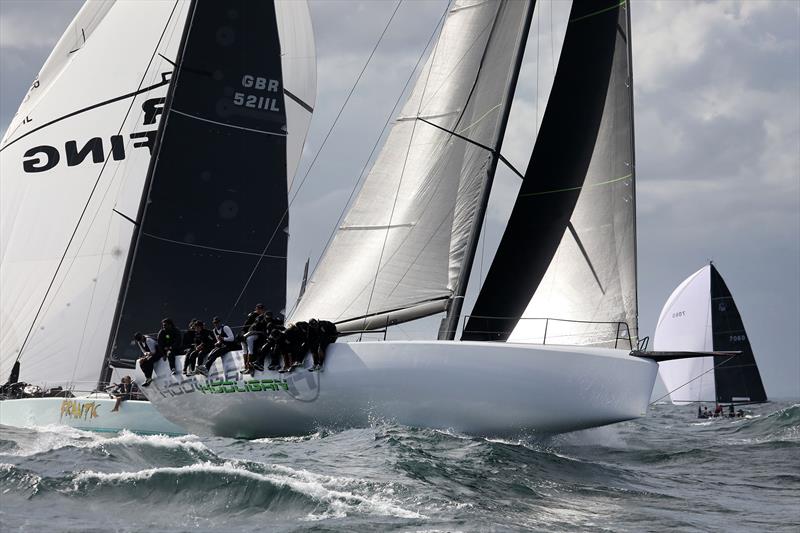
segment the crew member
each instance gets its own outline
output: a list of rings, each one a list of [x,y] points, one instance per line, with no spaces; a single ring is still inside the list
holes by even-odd
[[[194,329],[195,336],[194,343],[194,349],[188,354],[184,363],[183,371],[185,375],[189,375],[195,371],[195,367],[200,373],[204,373],[205,368],[204,363],[206,357],[213,348],[216,342],[212,333],[204,327],[204,322],[195,320]]]
[[[283,366],[280,370],[281,373],[290,372],[293,368],[302,364],[307,347],[308,322],[299,321],[289,325],[286,329],[282,346]]]
[[[144,387],[149,386],[152,381],[153,368],[155,363],[159,356],[159,347],[156,339],[151,336],[136,332],[133,339],[140,349],[143,355],[138,360],[146,379],[142,386]]]
[[[130,376],[124,376],[121,381],[121,383],[116,386],[114,391],[112,394],[116,399],[115,405],[111,412],[118,412],[122,401],[130,400],[132,391],[132,380]]]
[[[187,329],[183,334],[182,341],[182,345],[184,350],[184,354],[187,355],[194,350],[195,340],[195,334],[194,325],[199,319],[194,318],[190,320]]]
[[[248,331],[245,333],[242,341],[244,362],[244,373],[247,374],[253,373],[254,369],[253,366],[255,361],[259,359],[259,348],[264,344],[267,339],[267,333],[269,324],[266,318],[266,313],[262,313],[261,315],[257,316],[255,320],[249,327]]]
[[[312,352],[314,356],[314,366],[312,370],[321,370],[324,361],[327,348],[330,344],[336,342],[338,335],[337,329],[334,323],[326,320],[321,320],[318,322],[319,336],[319,344],[316,353]]]
[[[157,341],[167,359],[172,375],[176,375],[175,362],[175,356],[180,354],[182,341],[181,337],[181,333],[170,318],[164,318],[161,322],[161,329],[158,334]]]
[[[223,323],[219,317],[212,318],[212,333],[215,340],[214,347],[208,355],[205,364],[206,375],[216,359],[224,355],[229,352],[238,348],[235,337],[231,328]]]
[[[257,318],[265,314],[266,312],[264,305],[260,303],[257,303],[253,311],[249,313],[239,333],[239,337],[242,344],[243,355],[244,355],[246,359],[249,353],[247,344],[244,341],[244,337],[251,327],[255,322]]]

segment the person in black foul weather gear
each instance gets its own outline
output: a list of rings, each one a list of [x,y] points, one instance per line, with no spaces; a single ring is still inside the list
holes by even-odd
[[[152,381],[153,366],[159,357],[159,347],[156,339],[138,332],[134,336],[134,341],[140,349],[143,355],[138,360],[140,367],[144,374],[146,379],[142,386],[145,387],[149,386]]]
[[[276,370],[280,367],[281,351],[280,346],[283,339],[284,329],[282,325],[282,321],[276,318],[272,322],[268,324],[268,329],[266,341],[259,351],[259,355],[253,364],[253,368],[258,371],[263,371],[266,357],[269,356],[270,360],[268,366],[268,370]]]
[[[186,330],[183,334],[182,339],[182,344],[185,356],[193,351],[195,347],[195,340],[196,332],[195,334],[194,324],[199,320],[195,318],[190,320]]]
[[[259,350],[267,339],[267,333],[269,325],[266,313],[257,317],[244,336],[242,343],[244,347],[244,373],[249,374],[254,371],[253,366],[254,362],[259,358]]]
[[[223,324],[219,317],[212,318],[212,333],[215,339],[214,347],[208,355],[204,366],[207,374],[216,359],[233,350],[238,349],[238,344],[232,330],[229,326]]]
[[[336,341],[338,334],[335,325],[331,322],[323,320],[319,321],[312,318],[309,322],[307,343],[309,352],[311,352],[314,365],[308,370],[313,371],[321,370],[324,361],[326,348],[331,343]]]
[[[247,316],[245,321],[239,333],[239,340],[242,341],[242,347],[244,355],[247,356],[249,352],[247,346],[244,342],[244,336],[249,331],[251,326],[255,323],[256,319],[266,313],[264,305],[260,303],[255,306],[254,311],[250,312]]]
[[[158,344],[161,349],[164,356],[166,356],[172,375],[178,374],[175,368],[175,356],[181,353],[182,337],[181,333],[170,318],[164,318],[161,323],[161,329],[158,334],[157,340]]]
[[[288,326],[285,331],[282,345],[283,359],[283,366],[279,372],[290,372],[293,368],[302,364],[307,348],[306,344],[308,329],[308,323],[303,321],[298,321]]]
[[[204,363],[206,357],[213,348],[216,342],[212,333],[204,327],[204,322],[197,320],[194,325],[195,338],[194,341],[194,349],[187,356],[184,363],[183,371],[185,375],[189,375],[194,372],[195,368],[202,373],[205,369]]]

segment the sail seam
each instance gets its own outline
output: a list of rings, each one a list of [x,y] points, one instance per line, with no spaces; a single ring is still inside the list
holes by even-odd
[[[190,118],[209,123],[231,128],[263,134],[277,136],[286,137],[287,133],[278,133],[261,130],[220,122],[186,113],[173,108],[170,112]]]
[[[0,152],[11,146],[11,145],[24,138],[42,129],[61,121],[95,109],[107,105],[143,94],[155,89],[169,84],[170,80],[168,76],[171,73],[162,73],[162,80],[154,85],[138,89],[132,92],[104,101],[92,105],[67,114],[52,120],[10,141],[0,148]]]
[[[625,180],[632,177],[633,173],[631,173],[624,176],[605,181],[592,184],[569,188],[551,190],[520,194],[519,197],[531,197],[564,192],[567,192],[606,185]]]
[[[285,256],[274,255],[262,253],[221,248],[198,244],[184,242],[159,236],[146,232],[142,232],[143,235],[162,241],[185,246],[198,248],[221,252],[270,258],[281,259],[285,259]]]
[[[572,19],[568,22],[575,22],[583,20],[606,12],[611,11],[617,8],[626,4],[628,0],[621,0],[619,3],[603,9]]]

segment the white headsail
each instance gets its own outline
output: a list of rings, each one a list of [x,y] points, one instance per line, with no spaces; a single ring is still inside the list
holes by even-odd
[[[654,336],[654,349],[658,351],[714,351],[711,310],[710,265],[706,265],[683,281],[673,292],[665,304],[659,317]],[[714,357],[706,357],[668,361],[659,364],[659,372],[668,391],[672,391],[671,398],[674,403],[679,403],[715,400]]]
[[[533,9],[527,2],[507,2],[459,0],[452,4],[437,42],[365,183],[311,278],[293,318],[319,317],[339,322],[351,321],[355,328],[370,326],[369,316],[375,324],[424,316],[443,311],[463,264],[465,247],[470,235],[480,194],[487,182],[496,147],[500,139],[509,86],[511,82],[528,9]]]
[[[36,382],[95,381],[105,353],[111,321],[131,237],[132,225],[120,215],[135,217],[164,98],[189,4],[182,2],[89,2],[84,6],[57,45],[22,104],[0,146],[2,262],[0,266],[0,311],[3,327],[0,337],[0,375],[6,376],[24,344],[25,355],[20,381]]]

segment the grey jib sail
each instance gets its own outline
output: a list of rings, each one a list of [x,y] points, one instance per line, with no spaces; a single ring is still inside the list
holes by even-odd
[[[463,335],[464,340],[506,340],[517,327],[525,331],[514,341],[544,342],[545,327],[549,327],[547,343],[615,345],[616,325],[583,324],[576,321],[628,323],[630,333],[622,325],[619,336],[636,336],[635,209],[632,100],[628,10],[625,2],[575,0],[573,5],[551,95],[529,165],[506,229]],[[522,316],[560,319],[565,321],[521,320]]]
[[[509,88],[513,84],[533,3],[459,0],[451,5],[437,42],[369,175],[311,278],[292,319],[318,317],[340,322],[340,329],[365,329],[443,312],[465,262],[465,249],[473,231],[480,197],[490,179],[495,155],[500,143],[509,101]]]
[[[287,236],[286,120],[280,50],[274,2],[241,0],[225,2],[193,1],[162,117],[144,196],[136,223],[135,248],[129,259],[127,285],[118,304],[111,353],[118,358],[130,358],[138,355],[129,342],[134,332],[156,330],[162,317],[170,316],[180,327],[193,317],[208,319],[213,315],[231,316],[232,323],[257,301],[277,310],[284,308]],[[246,283],[237,305],[232,307]]]
[[[729,289],[713,264],[709,266],[711,271],[711,314],[713,345],[715,351],[738,351],[742,353],[734,357],[714,356],[714,377],[716,392],[715,401],[725,403],[754,403],[767,401],[767,397],[743,322]]]

